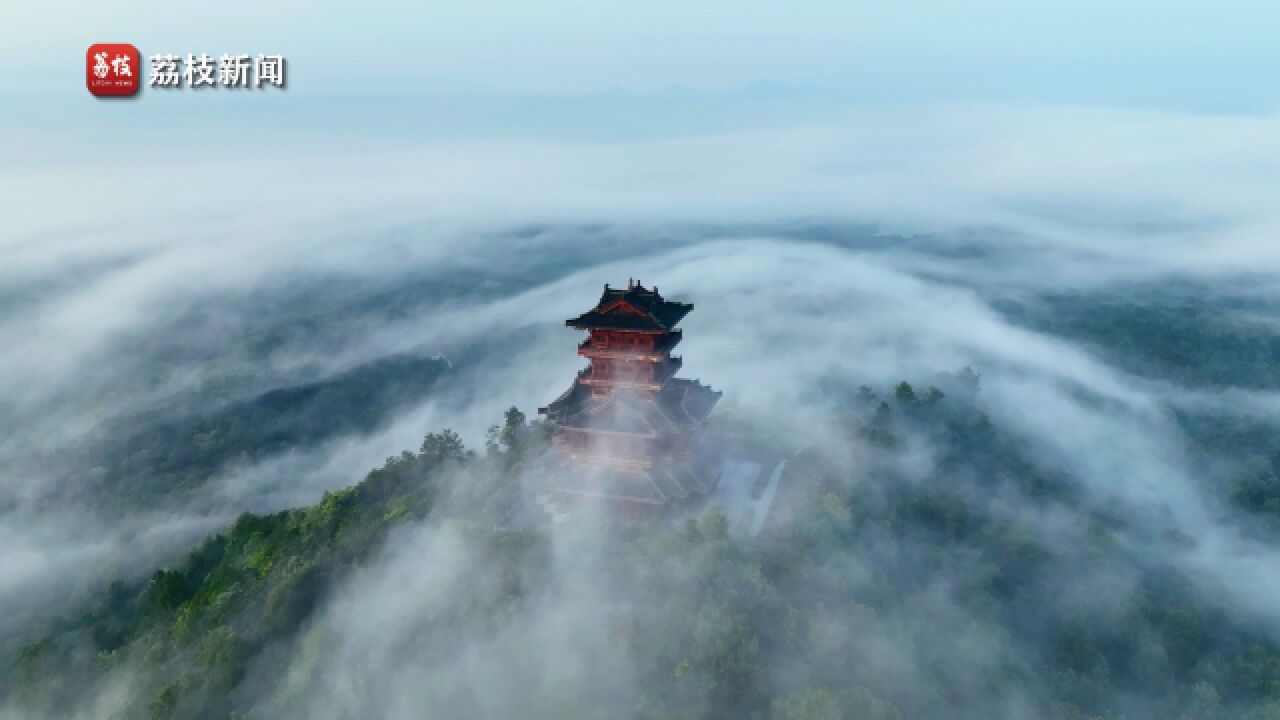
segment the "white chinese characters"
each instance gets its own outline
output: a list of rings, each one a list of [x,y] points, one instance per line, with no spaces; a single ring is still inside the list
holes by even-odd
[[[150,86],[160,88],[178,88],[184,85],[191,88],[214,87],[220,86],[233,89],[261,88],[268,85],[283,89],[286,85],[285,71],[286,61],[282,55],[257,55],[256,59],[248,54],[222,54],[215,64],[214,57],[206,53],[186,55],[185,60],[176,54],[156,54],[151,56]],[[125,74],[130,74],[127,63],[125,58]],[[104,59],[102,63],[104,73],[106,68]],[[96,64],[93,71],[99,72]]]
[[[155,55],[151,56],[152,68],[150,78],[150,85],[154,87],[179,87],[181,80],[179,66],[181,62],[177,55],[170,54],[165,55]]]
[[[221,84],[225,87],[249,87],[249,56],[245,54],[232,56],[226,55],[221,56],[219,76]]]
[[[283,57],[279,55],[268,56],[259,54],[255,62],[255,75],[257,86],[261,87],[264,83],[269,83],[278,87],[284,87],[284,73],[285,61]]]
[[[129,56],[122,54],[118,54],[110,61],[110,69],[106,60],[108,52],[99,52],[94,54],[94,61],[93,72],[96,77],[105,79],[110,71],[116,77],[132,77],[132,73]]]
[[[215,68],[212,56],[203,53],[198,56],[187,54],[184,76],[188,86],[194,88],[206,86],[213,86],[217,84],[214,74]]]
[[[118,54],[111,63],[115,75],[119,77],[132,77],[133,74],[130,65],[130,57],[123,54]]]

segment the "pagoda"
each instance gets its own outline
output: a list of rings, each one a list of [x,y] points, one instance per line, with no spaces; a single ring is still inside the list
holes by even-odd
[[[540,411],[552,424],[553,453],[560,457],[547,489],[562,498],[607,500],[643,506],[663,506],[692,502],[712,489],[719,466],[718,457],[704,431],[708,416],[722,394],[696,381],[675,377],[683,361],[670,353],[683,337],[676,326],[693,308],[692,304],[665,300],[654,286],[651,290],[631,280],[625,289],[606,286],[596,307],[566,322],[566,326],[588,332],[588,336],[578,347],[578,354],[590,360],[567,391]]]

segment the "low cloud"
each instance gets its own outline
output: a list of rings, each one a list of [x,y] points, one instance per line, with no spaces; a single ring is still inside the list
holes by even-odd
[[[832,437],[834,420],[812,395],[824,376],[879,387],[971,366],[982,372],[981,407],[1002,432],[1040,450],[1097,505],[1127,519],[1123,539],[1132,555],[1170,564],[1223,604],[1242,607],[1277,636],[1280,554],[1247,534],[1213,489],[1172,413],[1175,405],[1275,413],[1273,391],[1186,387],[1123,370],[1091,345],[1011,320],[995,301],[1108,288],[1136,298],[1153,282],[1195,280],[1210,296],[1280,269],[1274,182],[1280,175],[1280,119],[1051,108],[965,107],[857,111],[810,127],[611,143],[473,142],[289,156],[209,164],[194,182],[197,202],[182,202],[136,227],[86,230],[98,218],[149,217],[129,189],[154,179],[155,168],[140,160],[78,216],[48,222],[50,196],[74,200],[96,186],[91,169],[70,165],[19,190],[16,175],[0,175],[0,186],[36,204],[0,248],[13,261],[0,270],[0,301],[19,309],[0,318],[0,418],[16,430],[0,444],[0,538],[11,550],[0,564],[0,604],[14,634],[39,617],[42,600],[63,591],[145,573],[239,513],[313,502],[441,426],[456,427],[473,446],[511,403],[529,412],[555,397],[580,362],[562,320],[594,301],[602,283],[637,277],[698,306],[685,323],[684,373],[726,391],[725,406],[770,419],[795,444]],[[308,717],[334,717],[372,706],[407,717],[424,699],[461,691],[480,716],[511,716],[511,699],[575,688],[575,672],[589,667],[623,698],[633,697],[629,659],[610,655],[607,634],[571,632],[585,621],[606,625],[618,599],[589,581],[599,568],[578,556],[591,543],[563,527],[552,533],[557,571],[530,609],[464,647],[456,666],[406,643],[450,593],[494,582],[457,527],[429,525],[397,535],[377,563],[356,573],[306,634],[284,684],[261,701],[296,708],[293,692],[320,679],[333,706],[302,703]],[[440,392],[397,409],[369,433],[348,434],[298,451],[225,467],[183,506],[119,519],[58,507],[28,489],[52,473],[30,460],[72,451],[101,421],[165,407],[250,357],[239,320],[260,309],[292,321],[284,299],[304,307],[340,283],[358,288],[333,309],[355,318],[339,337],[295,341],[269,357],[246,396],[308,376],[324,378],[395,353],[447,354],[457,372]],[[229,319],[221,350],[154,386],[146,343],[133,357],[121,341],[154,337],[204,306],[223,308]],[[939,665],[908,620],[961,621],[940,587],[873,631],[867,663],[906,683],[919,668]],[[978,627],[944,645],[974,662],[1019,663],[995,627]],[[456,689],[483,672],[510,672],[512,694]],[[1081,578],[1103,595],[1128,591],[1120,571]],[[1016,717],[1032,702],[1012,688],[991,702]],[[1049,542],[1072,524],[1060,517],[1035,518]],[[74,285],[55,285],[68,265],[89,269]],[[403,300],[424,282],[439,292],[427,299]],[[561,658],[554,667],[529,667],[538,652]],[[206,213],[209,198],[245,212]],[[830,559],[855,573],[858,558],[846,553]],[[1276,289],[1262,282],[1253,293],[1273,303]],[[1010,514],[1031,512],[1010,496]],[[864,632],[854,617],[841,632]]]

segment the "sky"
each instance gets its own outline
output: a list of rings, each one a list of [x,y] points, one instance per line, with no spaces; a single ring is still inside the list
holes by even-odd
[[[922,126],[929,137],[951,133],[954,123],[923,125],[917,119],[979,108],[1003,116],[1008,108],[1036,110],[1070,136],[1081,110],[1107,110],[1184,117],[1274,118],[1280,106],[1280,9],[1272,2],[1099,2],[1028,3],[1009,0],[757,3],[487,2],[450,3],[226,2],[181,5],[149,1],[49,3],[15,0],[0,11],[0,204],[14,233],[77,225],[68,208],[84,207],[94,223],[157,215],[174,206],[218,207],[219,187],[251,185],[254,173],[309,161],[331,168],[355,157],[463,142],[531,142],[605,145],[835,125],[847,139],[860,137],[866,112],[895,116],[902,127]],[[83,53],[91,42],[133,42],[143,53],[279,53],[288,60],[288,89],[251,92],[143,89],[135,100],[96,100],[84,89]],[[506,151],[496,146],[467,157],[480,164]],[[46,211],[53,196],[61,212]]]
[[[139,184],[181,183],[220,160],[332,157],[429,143],[503,139],[609,143],[844,122],[851,110],[890,107],[907,117],[950,106],[1084,108],[1221,116],[1274,116],[1280,106],[1280,8],[1270,2],[1015,2],[1011,0],[760,3],[488,2],[448,3],[228,2],[181,5],[150,1],[49,3],[15,0],[0,10],[0,156],[0,207],[32,205],[74,174],[96,184],[99,171],[137,164],[151,169]],[[278,53],[288,58],[288,90],[256,92],[143,90],[133,101],[93,99],[84,88],[83,53],[91,42],[133,42],[145,57],[155,53]],[[145,212],[155,191],[140,187],[130,211]]]
[[[1026,3],[1013,0],[738,3],[506,2],[439,3],[227,2],[183,5],[148,1],[47,3],[19,0],[6,4],[0,34],[6,146],[22,148],[34,138],[47,141],[50,151],[84,137],[121,140],[136,153],[158,132],[214,134],[220,126],[249,146],[280,133],[326,132],[346,136],[394,131],[418,138],[465,133],[520,135],[554,132],[582,137],[696,132],[727,125],[757,125],[803,113],[820,116],[835,106],[871,104],[997,103],[1055,104],[1212,113],[1273,114],[1280,105],[1280,7],[1261,0],[1234,2]],[[137,101],[95,101],[83,88],[83,52],[93,42],[132,42],[144,53],[279,53],[290,61],[287,93],[143,91]]]
[[[1274,41],[1280,9],[1262,0],[1223,3],[1179,1],[1025,3],[1012,0],[831,2],[822,0],[780,3],[577,2],[382,3],[358,6],[326,0],[316,2],[172,4],[152,1],[47,3],[20,0],[5,9],[12,19],[0,33],[8,89],[57,96],[84,88],[58,85],[58,78],[79,78],[81,50],[91,42],[128,41],[145,52],[278,52],[294,60],[291,94],[400,97],[418,94],[504,95],[655,92],[678,87],[697,93],[735,92],[761,83],[895,100],[967,99],[1102,102],[1224,110],[1275,109],[1280,52]]]

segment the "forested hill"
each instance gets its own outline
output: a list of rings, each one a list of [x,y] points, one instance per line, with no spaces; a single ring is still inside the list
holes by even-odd
[[[525,461],[543,450],[546,429],[511,410],[486,449],[471,452],[449,430],[428,435],[418,450],[392,457],[357,484],[312,506],[264,516],[248,515],[140,585],[112,584],[83,614],[65,618],[12,652],[0,683],[1,710],[18,717],[218,718],[499,717],[564,718],[767,718],[781,720],[929,718],[1161,718],[1267,720],[1280,717],[1280,646],[1205,597],[1171,568],[1131,554],[1118,539],[1124,524],[996,429],[971,401],[977,384],[964,379],[942,390],[901,385],[881,393],[832,383],[825,395],[841,413],[837,446],[814,446],[791,460],[771,524],[753,539],[731,536],[717,513],[681,522],[614,522],[588,512],[554,525],[515,530],[506,520],[521,490]],[[720,429],[732,443],[741,424],[727,417]],[[931,447],[926,468],[907,459]],[[1055,518],[1051,533],[1035,519]]]
[[[188,499],[220,471],[257,462],[288,452],[305,451],[338,436],[370,433],[398,411],[430,394],[438,380],[450,370],[450,361],[438,356],[393,355],[379,358],[335,375],[224,400],[215,388],[191,393],[201,399],[180,410],[152,411],[109,419],[84,436],[66,454],[73,459],[62,470],[68,490],[57,497],[59,503],[88,495],[96,503],[108,503],[125,511]],[[56,465],[58,458],[48,458],[49,465]]]

